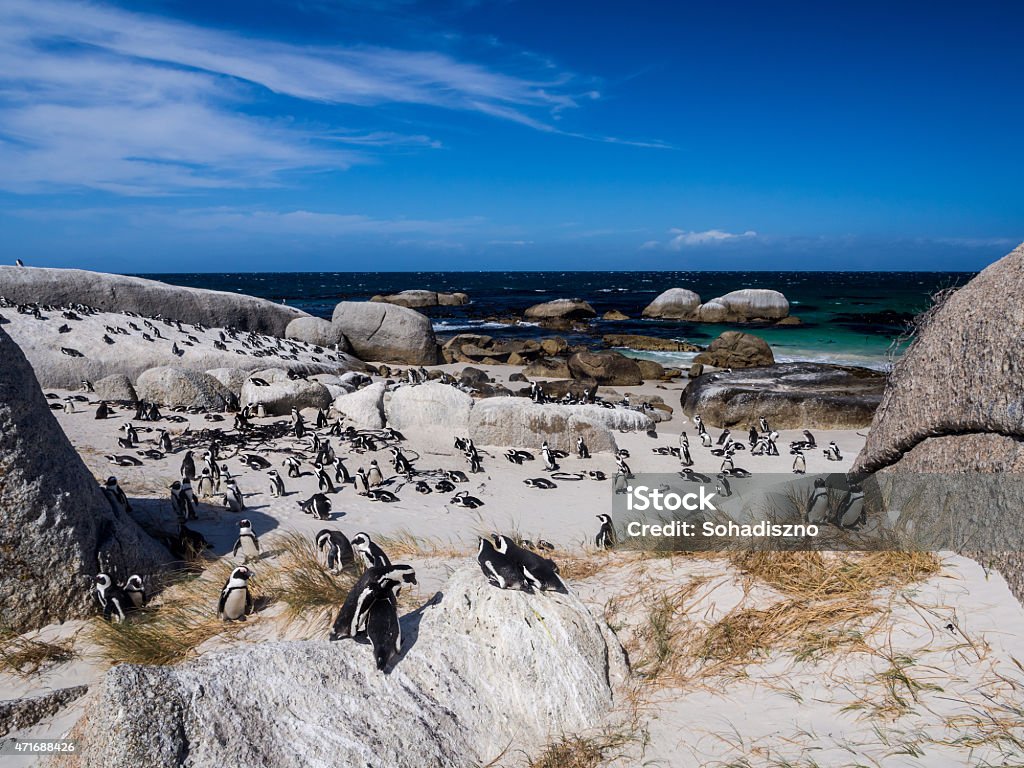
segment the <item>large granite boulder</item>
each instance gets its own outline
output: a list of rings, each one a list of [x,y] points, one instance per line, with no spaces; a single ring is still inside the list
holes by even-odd
[[[419,385],[398,387],[384,404],[389,425],[401,432],[414,445],[430,450],[450,449],[455,436],[463,436],[468,433],[470,412],[474,404],[473,398],[464,392],[449,385],[432,382]]]
[[[96,398],[101,400],[118,402],[122,401],[131,402],[136,402],[138,398],[134,387],[129,377],[122,374],[117,374],[92,382]]]
[[[1024,328],[1024,303],[1016,299],[1024,294],[1024,248],[1023,244],[950,295],[924,319],[913,343],[895,366],[862,452],[857,458],[851,474],[909,482],[920,472],[933,478],[956,477],[985,485],[985,492],[980,498],[962,488],[943,489],[941,483],[918,483],[914,489],[915,502],[930,510],[956,509],[957,514],[987,521],[974,532],[988,539],[973,541],[979,558],[1000,571],[1018,598],[1024,602],[1024,554],[1012,542],[1020,542],[1019,511],[1024,504],[1024,352],[1019,329]]]
[[[617,449],[613,433],[597,412],[607,410],[597,406],[567,406],[552,404],[537,405],[524,397],[492,398],[476,402],[469,415],[469,436],[479,445],[524,448],[537,451],[546,440],[553,449],[574,451],[577,437],[582,436],[592,452],[611,452]]]
[[[384,397],[386,386],[385,382],[376,382],[349,394],[342,394],[336,397],[333,402],[333,409],[349,423],[358,428],[371,429],[381,429],[384,425]]]
[[[597,313],[589,303],[581,299],[575,298],[557,299],[531,306],[525,310],[524,317],[533,320],[584,320],[596,317]]]
[[[535,753],[564,733],[577,733],[603,722],[616,703],[612,686],[628,675],[623,652],[608,630],[573,593],[533,595],[490,587],[475,563],[459,568],[427,606],[402,618],[404,650],[393,670],[383,675],[375,669],[370,644],[347,641],[281,641],[242,645],[172,667],[117,665],[94,687],[84,716],[70,735],[81,742],[73,764],[82,768],[130,768],[187,764],[192,768],[269,765],[279,768],[339,766],[443,768],[489,764],[510,751]]]
[[[280,339],[272,336],[243,334],[228,335],[223,329],[208,327],[200,328],[183,324],[180,331],[176,323],[148,320],[111,312],[90,314],[74,313],[77,319],[66,319],[61,310],[42,310],[42,320],[13,310],[3,312],[8,321],[3,327],[29,359],[37,378],[44,387],[78,388],[82,379],[95,381],[114,375],[125,375],[134,381],[143,371],[157,367],[185,368],[200,371],[222,368],[256,369],[274,365],[307,373],[345,371],[364,368],[364,364],[349,355],[331,350],[317,350],[303,342]]]
[[[217,368],[206,371],[206,373],[216,379],[228,390],[234,394],[236,398],[240,398],[242,386],[250,377],[254,373],[252,371],[238,368]]]
[[[775,429],[854,429],[869,425],[882,396],[886,378],[880,372],[862,368],[813,363],[786,363],[750,369],[708,373],[691,380],[682,394],[681,402],[684,413],[690,416],[698,413],[708,425],[719,427],[748,427],[763,415]]]
[[[341,328],[332,322],[322,318],[309,316],[297,318],[289,323],[285,332],[286,338],[305,342],[322,348],[335,349],[342,352],[350,352],[351,348]]]
[[[222,412],[231,408],[237,401],[233,393],[211,375],[198,371],[168,367],[158,367],[143,372],[136,381],[135,388],[140,399],[171,408],[180,407],[190,409],[198,409],[208,412]]]
[[[425,308],[441,306],[459,306],[468,304],[470,300],[467,294],[460,292],[449,293],[418,289],[402,290],[398,294],[382,295],[375,295],[370,301],[388,303],[409,308]]]
[[[208,327],[235,328],[282,337],[290,321],[307,313],[278,303],[241,294],[182,287],[142,278],[72,269],[33,268],[0,266],[0,295],[15,303],[66,306],[84,304],[110,313],[135,312],[148,317],[158,316],[186,323],[200,323]]]
[[[642,317],[663,319],[682,320],[692,319],[701,303],[701,298],[697,293],[683,288],[672,288],[667,290],[654,299],[643,311]]]
[[[571,378],[572,374],[569,368],[567,359],[562,357],[545,357],[533,361],[526,366],[523,372],[527,377],[541,377],[561,379]]]
[[[333,312],[333,322],[346,336],[355,354],[362,359],[377,362],[431,365],[439,363],[439,353],[431,321],[424,315],[414,310],[386,303],[372,302],[340,302]]]
[[[317,409],[326,409],[331,405],[332,397],[327,387],[320,382],[302,379],[287,379],[267,380],[267,385],[256,385],[251,377],[243,384],[238,401],[240,405],[263,405],[268,415],[288,415],[294,407],[300,411],[308,408]]]
[[[775,361],[770,346],[760,337],[737,331],[726,331],[713,340],[708,347],[694,358],[694,363],[722,368],[744,368],[773,365]]]
[[[115,567],[124,578],[130,573],[150,574],[170,559],[168,553],[123,512],[114,509],[55,419],[23,353],[0,328],[0,460],[0,601],[3,605],[3,624],[20,632],[95,612],[91,578],[101,569]]]
[[[568,367],[573,379],[591,379],[602,385],[623,386],[640,385],[644,379],[637,361],[613,351],[592,352],[585,351],[573,354],[568,360]]]
[[[743,289],[728,293],[723,296],[715,298],[698,308],[696,318],[703,322],[732,322],[777,321],[787,317],[789,313],[789,302],[781,292],[767,289]]]

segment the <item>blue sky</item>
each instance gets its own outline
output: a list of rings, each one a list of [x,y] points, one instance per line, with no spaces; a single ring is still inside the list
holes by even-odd
[[[572,269],[978,269],[1024,240],[1024,141],[1024,51],[1019,44],[1024,5],[1016,2],[572,2],[352,0],[84,3],[61,0],[5,0],[0,6],[0,229],[5,255],[39,266],[72,266],[130,272],[287,270]]]

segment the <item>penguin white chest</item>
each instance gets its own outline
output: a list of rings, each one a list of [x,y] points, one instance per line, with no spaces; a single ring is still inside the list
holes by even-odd
[[[224,607],[224,615],[226,619],[236,620],[244,616],[246,607],[246,600],[247,590],[243,588],[231,590],[226,600]]]

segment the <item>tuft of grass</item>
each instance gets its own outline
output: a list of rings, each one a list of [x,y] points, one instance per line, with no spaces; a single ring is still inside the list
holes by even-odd
[[[399,561],[403,558],[418,557],[455,558],[467,557],[475,552],[474,548],[457,544],[450,541],[446,542],[437,539],[415,535],[408,531],[404,530],[390,535],[375,535],[373,540],[381,546],[393,561]]]
[[[51,642],[25,638],[13,629],[5,627],[0,629],[0,671],[7,672],[23,676],[31,676],[45,668],[70,662],[76,656],[71,639]]]
[[[528,768],[598,768],[613,761],[626,758],[629,747],[633,745],[645,746],[648,738],[646,731],[635,721],[632,726],[608,730],[594,735],[564,735],[556,741],[549,743],[539,754],[529,757],[527,764]]]
[[[122,623],[108,622],[98,618],[93,621],[89,631],[90,639],[95,643],[99,658],[113,665],[127,663],[154,665],[174,664],[186,659],[202,644],[216,637],[236,633],[243,624],[239,622],[227,622],[217,618],[216,607],[220,592],[235,565],[228,561],[217,561],[198,577],[186,571],[179,575],[179,580],[162,592],[158,601],[129,615],[128,620]],[[257,610],[269,604],[273,591],[272,578],[261,580],[255,567],[255,574],[248,584]]]
[[[308,536],[297,533],[290,533],[276,540],[281,549],[276,576],[279,595],[285,607],[285,615],[290,620],[308,619],[311,615],[317,616],[317,623],[329,621],[331,611],[341,606],[361,573],[358,564],[350,566],[337,575],[330,573],[323,565],[314,541]]]

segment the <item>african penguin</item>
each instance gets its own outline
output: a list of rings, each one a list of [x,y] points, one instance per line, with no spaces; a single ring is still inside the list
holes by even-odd
[[[237,557],[240,550],[243,555],[245,564],[252,560],[258,560],[261,556],[261,550],[258,538],[253,532],[251,522],[247,519],[243,519],[239,521],[239,535],[232,552],[232,557]]]
[[[231,620],[246,621],[246,615],[253,611],[253,601],[248,588],[248,582],[252,575],[252,571],[244,565],[234,569],[221,592],[217,608],[217,617],[226,621]]]

